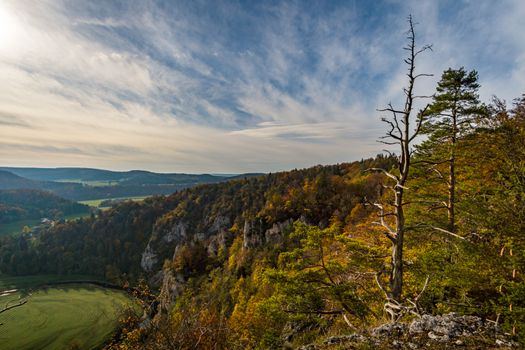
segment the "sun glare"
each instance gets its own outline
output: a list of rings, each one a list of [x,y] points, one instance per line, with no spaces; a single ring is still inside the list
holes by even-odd
[[[17,36],[20,32],[20,26],[15,16],[6,9],[0,6],[0,49],[4,49],[8,48],[15,43]]]

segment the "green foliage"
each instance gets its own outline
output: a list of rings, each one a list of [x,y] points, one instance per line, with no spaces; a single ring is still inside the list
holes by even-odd
[[[280,254],[278,267],[268,272],[268,278],[276,284],[280,293],[286,296],[284,308],[295,314],[311,314],[329,312],[335,314],[347,314],[362,321],[366,318],[370,311],[366,298],[361,287],[369,279],[366,275],[377,269],[382,258],[374,248],[356,240],[349,239],[346,233],[342,232],[340,224],[336,223],[325,229],[296,222],[290,238],[299,241],[299,245],[294,249]]]
[[[490,123],[485,123],[458,139],[456,151],[459,201],[457,214],[458,234],[467,239],[461,240],[433,230],[421,229],[418,235],[412,237],[408,254],[415,257],[412,270],[419,280],[430,274],[432,281],[422,301],[427,310],[435,312],[453,311],[479,315],[494,320],[498,320],[504,331],[517,335],[522,343],[525,338],[525,316],[523,306],[524,294],[522,273],[525,262],[524,258],[525,242],[523,235],[525,218],[525,175],[525,126],[524,99],[519,99],[513,110],[507,111],[497,106],[492,108],[493,114]],[[436,191],[421,172],[412,187],[418,194],[418,198],[428,198],[427,193]],[[433,218],[438,223],[439,217],[421,205],[409,214],[417,218]],[[435,152],[441,152],[447,145],[434,145]]]
[[[468,72],[462,67],[458,69],[450,68],[444,71],[436,88],[436,92],[433,97],[433,101],[426,112],[422,132],[428,134],[432,143],[452,143],[458,138],[466,135],[472,131],[477,123],[487,114],[487,108],[481,105],[477,92],[480,86],[478,82],[478,73],[474,70]],[[429,142],[424,142],[419,148],[423,148]]]

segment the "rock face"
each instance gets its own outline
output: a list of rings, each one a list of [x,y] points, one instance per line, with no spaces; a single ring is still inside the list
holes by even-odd
[[[141,266],[143,270],[147,272],[151,272],[153,268],[153,266],[157,263],[158,259],[157,260],[157,255],[153,250],[150,245],[150,243],[149,242],[145,250],[142,255],[141,260]]]
[[[260,219],[256,219],[254,220],[246,220],[244,225],[243,236],[244,239],[243,248],[252,248],[260,246],[264,244],[277,244],[283,242],[284,233],[290,229],[293,223],[292,218],[285,221],[274,223],[272,227],[265,230],[264,222]]]
[[[284,235],[284,233],[290,229],[293,223],[292,219],[288,219],[288,220],[281,222],[276,223],[269,229],[265,231],[265,243],[268,244],[273,244],[282,243]]]
[[[184,278],[179,274],[177,274],[170,270],[165,271],[163,280],[162,285],[158,299],[160,304],[159,312],[169,311],[171,305],[175,300],[183,291]]]
[[[168,233],[168,234],[164,235],[162,239],[167,243],[170,243],[176,240],[179,241],[187,238],[187,224],[183,222],[177,222],[172,228]]]
[[[259,218],[255,220],[245,220],[243,232],[243,248],[253,248],[261,245],[263,241],[263,222]]]
[[[226,216],[218,215],[220,216],[215,217],[208,230],[208,234],[211,235],[216,234],[227,229],[231,224],[230,219]]]
[[[217,256],[221,248],[226,249],[230,245],[233,240],[233,234],[227,230],[223,230],[211,237],[207,245],[207,251],[210,256]]]

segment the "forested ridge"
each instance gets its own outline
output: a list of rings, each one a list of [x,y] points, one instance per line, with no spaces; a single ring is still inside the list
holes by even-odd
[[[15,238],[6,237],[0,249],[1,271],[16,274],[57,273],[80,273],[103,276],[121,281],[127,278],[133,282],[146,276],[140,265],[141,256],[150,238],[160,237],[180,219],[189,223],[188,232],[192,235],[208,230],[218,216],[228,217],[231,222],[230,231],[241,231],[245,220],[258,218],[267,226],[288,218],[298,219],[302,216],[312,222],[326,224],[335,211],[347,215],[340,208],[351,208],[369,192],[374,192],[380,177],[376,174],[369,179],[362,179],[360,173],[370,165],[390,165],[393,160],[379,155],[378,159],[326,167],[318,166],[313,168],[249,178],[211,185],[202,185],[175,193],[167,197],[150,197],[141,202],[127,201],[91,217],[59,224],[33,238],[23,236]],[[171,258],[177,242],[164,246],[163,258]],[[163,266],[161,258],[159,269]],[[28,247],[21,250],[19,246]]]

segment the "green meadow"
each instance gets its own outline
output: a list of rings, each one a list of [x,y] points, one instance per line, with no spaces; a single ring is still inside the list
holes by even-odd
[[[104,207],[100,207],[100,205],[103,201],[110,200],[124,200],[141,201],[151,196],[149,195],[146,196],[142,196],[124,197],[109,198],[97,199],[91,200],[79,201],[79,203],[98,208],[102,209]]]
[[[87,284],[63,285],[37,289],[33,291],[29,289],[19,290],[9,293],[2,292],[16,284],[26,287],[32,283],[39,283],[41,278],[14,281],[4,280],[0,277],[0,346],[2,350],[57,349],[95,349],[108,340],[118,324],[120,316],[127,310],[133,309],[138,313],[138,306],[123,292]],[[23,305],[1,312],[6,306],[17,304],[24,300],[28,301]]]

